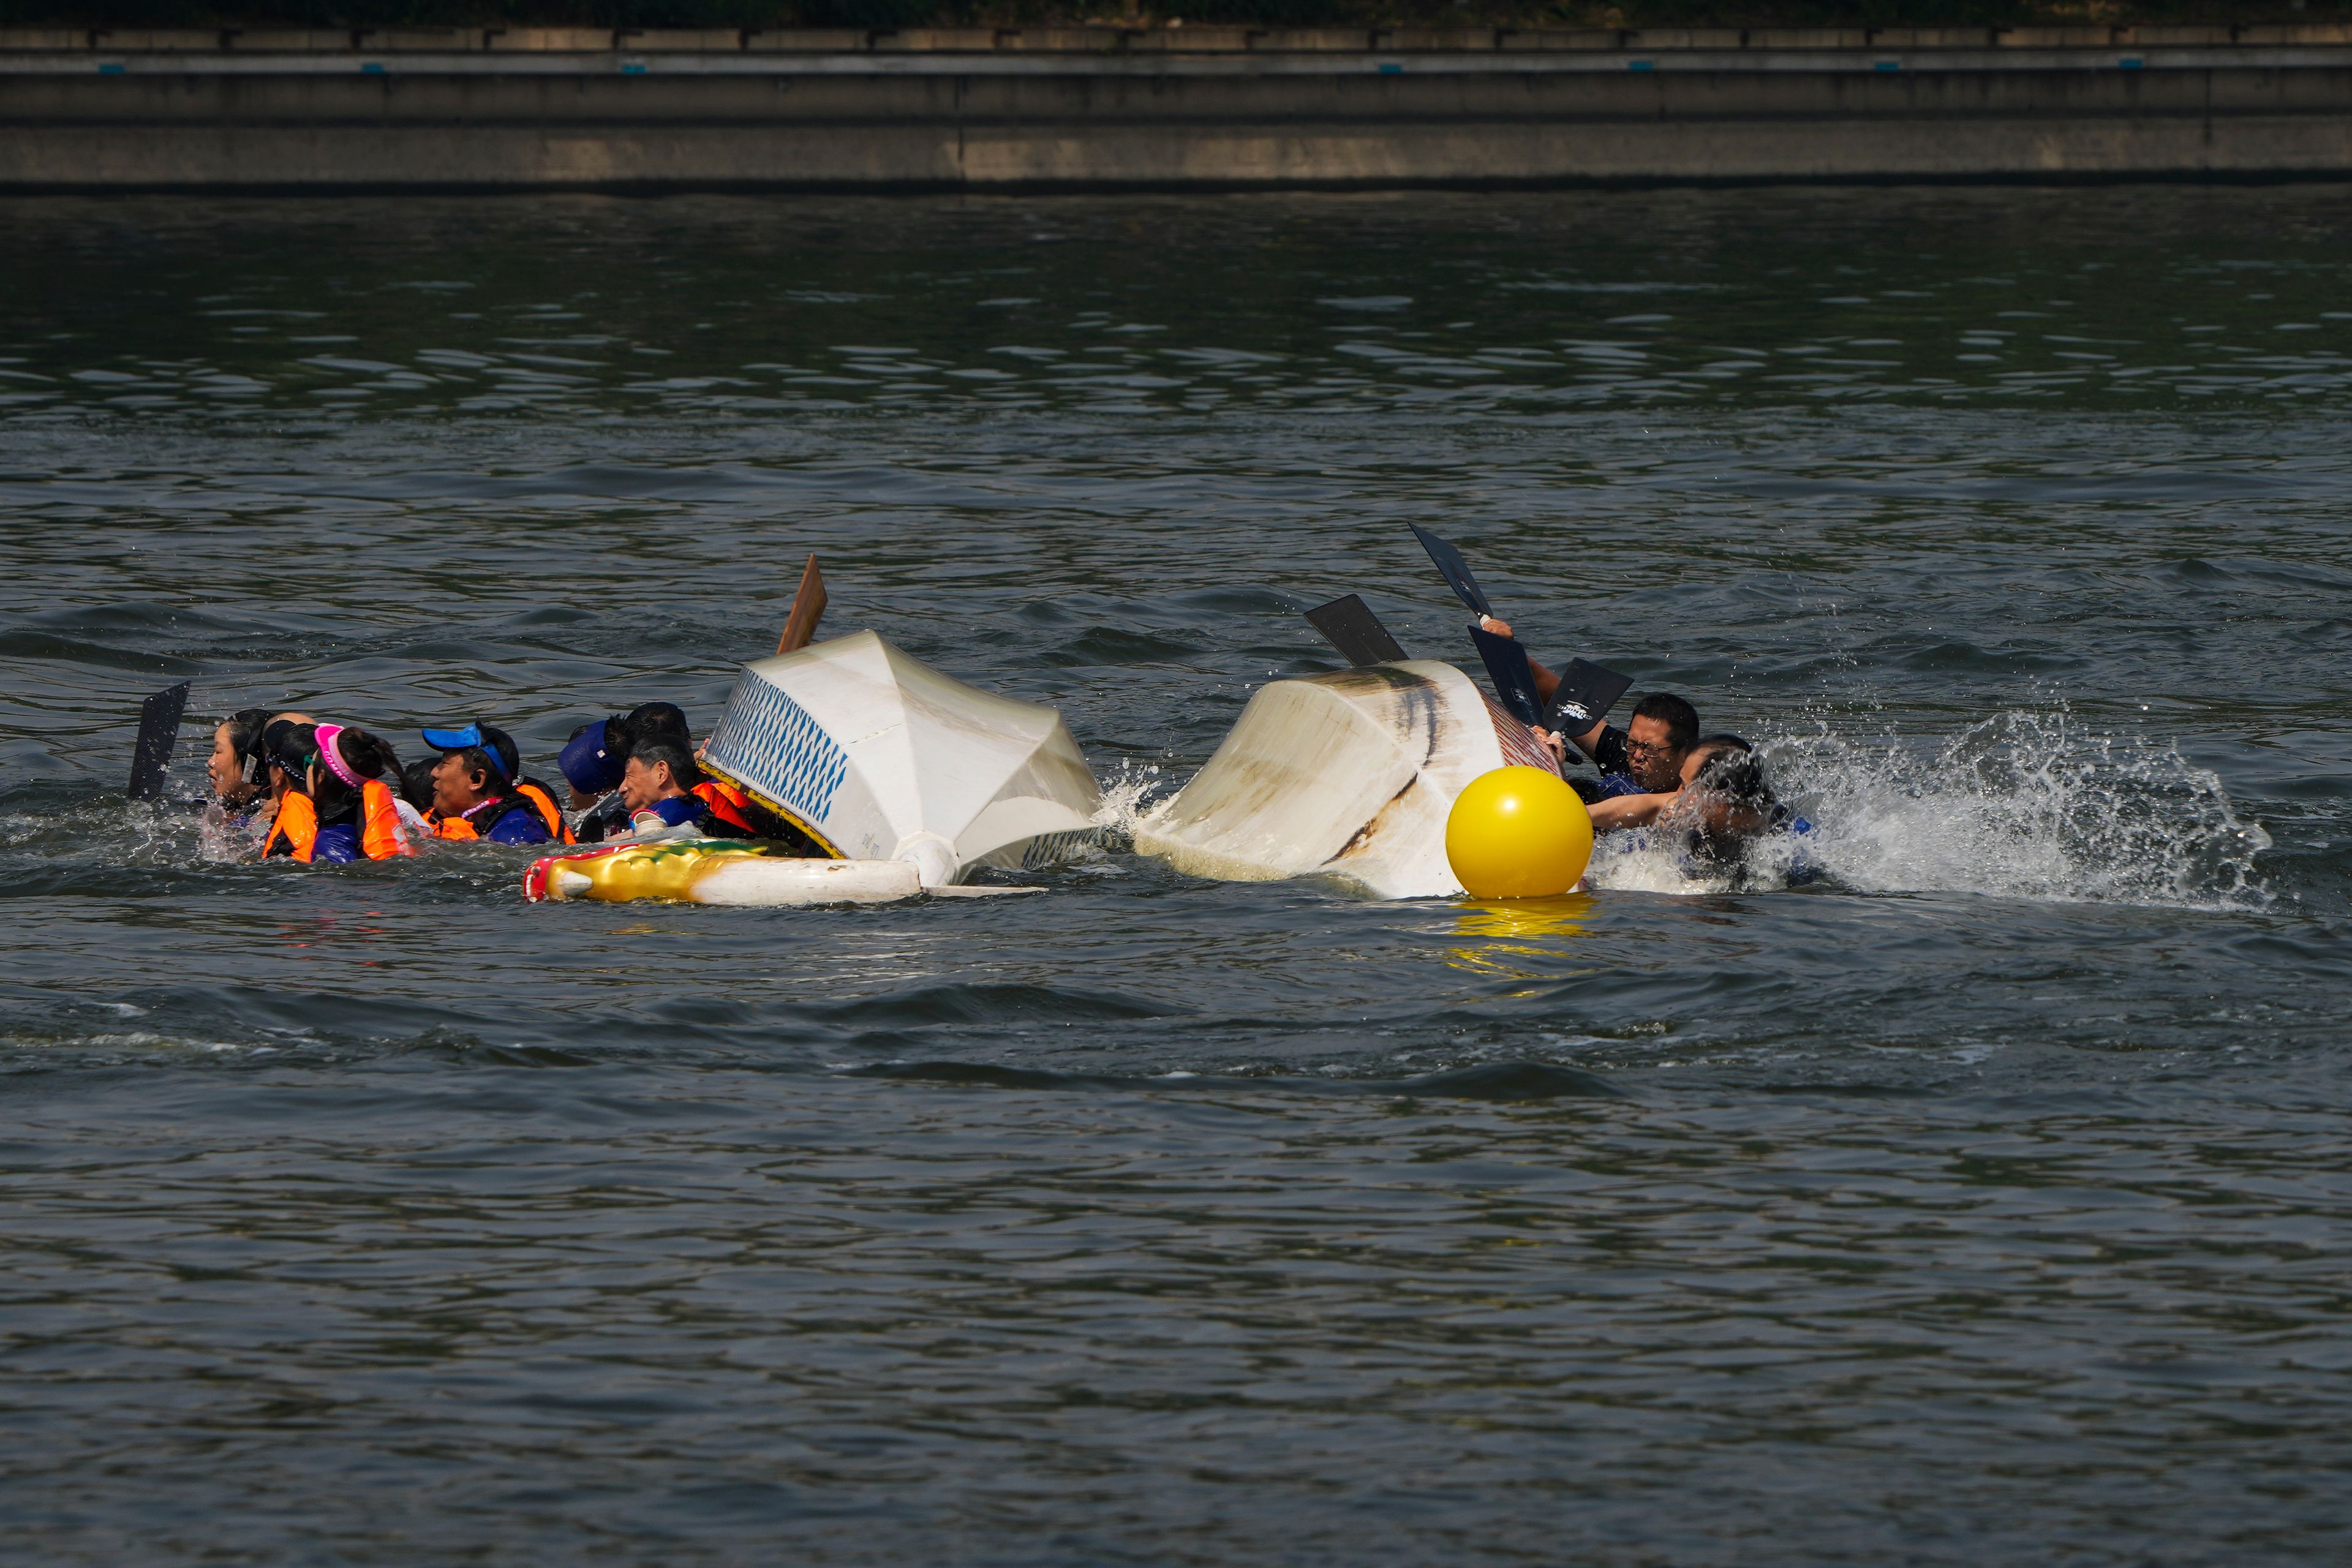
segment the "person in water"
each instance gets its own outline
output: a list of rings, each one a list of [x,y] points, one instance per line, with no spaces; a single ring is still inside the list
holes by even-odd
[[[1600,802],[1591,807],[1596,830],[1654,826],[1690,875],[1743,881],[1751,871],[1750,852],[1770,834],[1791,835],[1790,853],[1779,868],[1776,879],[1789,886],[1812,881],[1822,871],[1804,848],[1812,826],[1775,795],[1760,758],[1748,742],[1733,734],[1714,734],[1700,739],[1685,760],[1684,780],[1679,791],[1622,796]]]
[[[306,864],[343,864],[362,858],[383,859],[413,855],[401,802],[383,778],[387,773],[398,775],[399,761],[389,743],[355,728],[330,724],[271,726],[275,766],[290,776],[298,765],[302,776],[281,794],[264,845],[263,858],[287,857]]]
[[[273,713],[264,709],[246,709],[229,716],[215,728],[214,746],[206,765],[215,802],[228,819],[244,822],[265,818],[288,784],[288,775],[273,765],[268,737],[275,727],[311,723],[310,715],[290,711]]]
[[[793,842],[802,837],[790,826],[727,785],[704,774],[696,757],[680,742],[665,735],[639,742],[627,760],[618,795],[628,813],[626,837],[636,838],[665,837],[772,838]],[[823,854],[810,846],[804,852]]]
[[[436,756],[420,759],[404,765],[401,771],[399,790],[403,802],[425,820],[436,807],[436,793],[435,774],[439,765],[439,758]],[[435,836],[428,820],[425,827],[425,836],[430,837]]]
[[[1764,830],[1778,807],[1751,745],[1737,735],[1715,734],[1696,740],[1685,754],[1672,789],[1622,793],[1591,803],[1588,807],[1597,832],[1645,826],[1670,815],[1679,821],[1686,817],[1696,831],[1727,839]]]
[[[626,824],[630,837],[701,837],[700,826],[709,814],[703,803],[693,795],[691,786],[703,781],[698,768],[685,747],[665,735],[639,742],[626,759],[617,794],[629,814]]]
[[[671,739],[691,752],[690,731],[683,710],[672,703],[654,702],[640,705],[625,714],[584,724],[575,729],[560,756],[559,764],[571,788],[571,806],[578,814],[576,832],[580,842],[593,842],[630,833],[629,810],[617,795],[628,757],[640,742],[658,738]]]
[[[476,721],[457,729],[429,729],[420,731],[425,743],[442,753],[434,769],[435,807],[429,817],[437,838],[522,845],[573,841],[560,809],[544,784],[521,773],[519,749],[506,731]]]
[[[1621,730],[1600,718],[1581,732],[1559,734],[1536,727],[1533,734],[1565,763],[1567,745],[1572,744],[1598,767],[1602,775],[1595,799],[1603,801],[1626,795],[1670,793],[1680,787],[1684,766],[1698,737],[1699,722],[1696,709],[1685,698],[1660,691],[1647,695],[1636,704],[1627,728]],[[1559,686],[1559,676],[1530,658],[1538,700],[1549,703]],[[1479,622],[1483,630],[1503,637],[1516,636],[1508,623],[1488,615]]]
[[[264,728],[260,751],[269,813],[274,814],[286,795],[302,789],[310,750],[310,732],[316,724],[308,715],[288,712],[274,716]]]
[[[268,710],[254,708],[234,712],[215,726],[207,771],[215,799],[226,814],[249,813],[268,792],[267,764],[261,750],[262,734],[272,716]]]

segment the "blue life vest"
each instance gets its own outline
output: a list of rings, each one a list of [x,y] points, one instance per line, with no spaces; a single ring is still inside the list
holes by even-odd
[[[671,826],[696,822],[703,808],[702,802],[689,795],[663,799],[634,815],[642,816],[649,813],[658,817],[663,826]]]
[[[310,858],[311,864],[348,864],[363,858],[359,824],[353,822],[340,822],[321,826],[318,831]]]

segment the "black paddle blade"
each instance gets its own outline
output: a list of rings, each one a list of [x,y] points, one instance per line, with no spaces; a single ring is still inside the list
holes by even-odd
[[[1633,679],[1580,658],[1573,659],[1563,673],[1542,724],[1546,728],[1570,736],[1581,734],[1604,718],[1632,686]]]
[[[1470,629],[1502,706],[1515,718],[1530,726],[1538,723],[1543,710],[1528,654],[1517,639],[1490,633],[1474,625]]]
[[[1350,594],[1304,612],[1306,618],[1354,668],[1402,661],[1409,657],[1358,595]]]
[[[1409,524],[1434,564],[1465,605],[1482,616],[1493,614],[1490,603],[1455,547],[1417,524]]]
[[[150,799],[162,795],[181,721],[190,692],[190,683],[184,682],[149,696],[142,704],[140,728],[128,791],[131,799]]]

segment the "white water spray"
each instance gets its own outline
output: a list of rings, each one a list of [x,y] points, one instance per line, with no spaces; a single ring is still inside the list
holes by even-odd
[[[2272,840],[2258,824],[2240,819],[2215,773],[2189,764],[2173,743],[2095,733],[2063,710],[2000,714],[1934,748],[1892,738],[1867,744],[1822,731],[1769,741],[1762,748],[1779,795],[1813,825],[1801,839],[1777,835],[1748,856],[1742,880],[1747,887],[1785,885],[1793,868],[1808,868],[1854,891],[1958,891],[2035,900],[2220,909],[2262,908],[2273,900],[2253,863]],[[1653,842],[1633,835],[1609,836],[1591,874],[1596,887],[1676,892],[1720,891],[1730,879],[1695,872],[1664,833]]]
[[[1158,763],[1139,763],[1122,759],[1117,776],[1102,784],[1099,792],[1100,804],[1091,818],[1097,824],[1111,828],[1120,840],[1131,838],[1135,825],[1159,803],[1152,796],[1162,786],[1161,770]]]

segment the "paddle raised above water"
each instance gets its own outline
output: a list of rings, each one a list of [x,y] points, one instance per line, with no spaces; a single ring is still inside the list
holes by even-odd
[[[1402,661],[1410,657],[1360,596],[1351,593],[1304,612],[1305,618],[1355,668]]]
[[[1539,722],[1544,710],[1531,662],[1522,645],[1514,638],[1492,633],[1474,624],[1469,632],[1479,651],[1502,706],[1515,718],[1531,726]]]
[[[1549,707],[1541,697],[1537,668],[1517,638],[1487,631],[1482,622],[1493,614],[1492,605],[1456,547],[1415,523],[1411,529],[1462,602],[1481,618],[1469,628],[1503,707],[1521,722],[1572,735],[1581,734],[1601,720],[1632,685],[1632,679],[1580,658],[1573,660],[1555,686]]]
[[[186,681],[154,693],[143,701],[128,794],[133,800],[156,798],[163,793],[169,765],[191,688]]]
[[[1408,524],[1433,561],[1460,600],[1476,615],[1483,616],[1493,614],[1491,604],[1456,548],[1418,524]]]
[[[1543,727],[1564,734],[1578,735],[1602,720],[1631,687],[1633,679],[1581,658],[1575,658],[1563,671],[1544,715]]]
[[[810,553],[775,651],[779,655],[796,651],[810,643],[828,601],[815,554]]]

